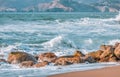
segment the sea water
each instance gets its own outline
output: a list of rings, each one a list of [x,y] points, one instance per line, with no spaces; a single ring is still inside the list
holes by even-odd
[[[113,45],[116,42],[120,42],[120,22],[119,17],[120,15],[117,13],[102,13],[88,12],[68,13],[41,13],[37,13],[31,12],[33,13],[0,13],[0,54],[1,54],[5,55],[4,59],[7,59],[8,55],[11,51],[16,51],[18,50],[26,52],[34,55],[46,52],[53,52],[58,56],[68,55],[72,55],[73,54],[75,50],[79,50],[83,52],[85,54],[99,49],[100,45],[105,44]],[[101,68],[103,67],[116,65],[119,63],[115,63],[111,62],[112,63],[104,63],[84,64],[86,63],[81,64],[77,64],[66,66],[55,66],[51,64],[47,66],[39,68],[21,68],[20,69],[18,65],[7,64],[3,63],[0,64],[0,77],[44,77],[50,75],[68,72],[77,71],[78,71]]]

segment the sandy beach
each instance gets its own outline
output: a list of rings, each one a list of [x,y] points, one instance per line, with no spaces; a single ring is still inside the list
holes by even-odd
[[[94,70],[82,71],[72,72],[63,74],[59,74],[51,76],[47,76],[50,77],[120,77],[120,73],[119,75],[120,71],[120,66],[115,66],[113,67],[108,67]]]

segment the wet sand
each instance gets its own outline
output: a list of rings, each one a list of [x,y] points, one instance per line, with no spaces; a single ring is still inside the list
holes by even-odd
[[[49,76],[47,77],[120,77],[120,66],[114,66],[112,67],[108,67],[99,69],[84,71],[72,72],[68,73],[60,74]]]

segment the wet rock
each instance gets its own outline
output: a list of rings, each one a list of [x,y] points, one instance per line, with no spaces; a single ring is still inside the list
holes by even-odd
[[[114,47],[111,45],[104,45],[104,50],[102,51],[105,51],[101,54],[100,58],[106,58],[104,57],[108,56],[112,54],[113,56],[114,52]]]
[[[115,49],[114,52],[115,56],[120,60],[120,44],[118,44]]]
[[[114,48],[118,47],[120,43],[118,42],[116,42],[114,46]]]
[[[80,51],[75,51],[74,56],[82,57],[86,56]]]
[[[97,62],[99,62],[101,54],[105,51],[99,50],[97,51],[88,53],[86,56],[90,56]]]
[[[116,59],[114,52],[115,48],[117,45],[116,43],[116,46],[108,45],[102,45],[100,48],[103,52],[100,57],[100,61],[98,62],[116,62],[117,61],[117,57]]]
[[[32,67],[35,63],[32,61],[24,61],[21,63],[20,64],[21,69],[23,67],[28,68]]]
[[[70,56],[61,56],[63,57],[59,57],[59,58],[55,60],[55,65],[68,65],[78,63],[83,63],[82,59],[80,57]]]
[[[83,57],[85,61],[90,62],[88,63],[92,63],[96,62],[93,57],[89,56],[84,56],[86,57]]]
[[[25,52],[21,52],[17,51],[18,52],[11,52],[8,57],[7,61],[12,64],[15,64],[20,63],[24,61],[31,61],[36,62],[37,61],[33,55],[32,57],[32,55]]]
[[[99,62],[117,62],[117,58],[112,54],[109,54],[109,55],[102,58],[101,58]]]
[[[114,51],[114,47],[111,45],[101,45],[100,48],[100,50],[105,51],[107,50]]]
[[[0,59],[0,62],[6,63],[8,62],[4,59]]]
[[[56,59],[55,61],[55,65],[68,65],[78,63],[84,63],[85,61],[82,57],[86,56],[83,54],[81,54],[83,53],[79,51],[75,51],[74,55],[68,56],[62,56]]]
[[[33,67],[40,68],[38,67],[43,67],[49,64],[47,61],[43,61],[45,62],[39,62],[33,65]]]
[[[45,61],[50,62],[54,62],[57,57],[54,53],[50,52],[46,52],[48,53],[43,53],[38,56],[38,62],[44,62]]]

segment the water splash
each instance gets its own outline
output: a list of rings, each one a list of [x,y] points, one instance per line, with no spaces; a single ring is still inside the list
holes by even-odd
[[[116,17],[115,20],[120,22],[120,11],[119,13]]]

